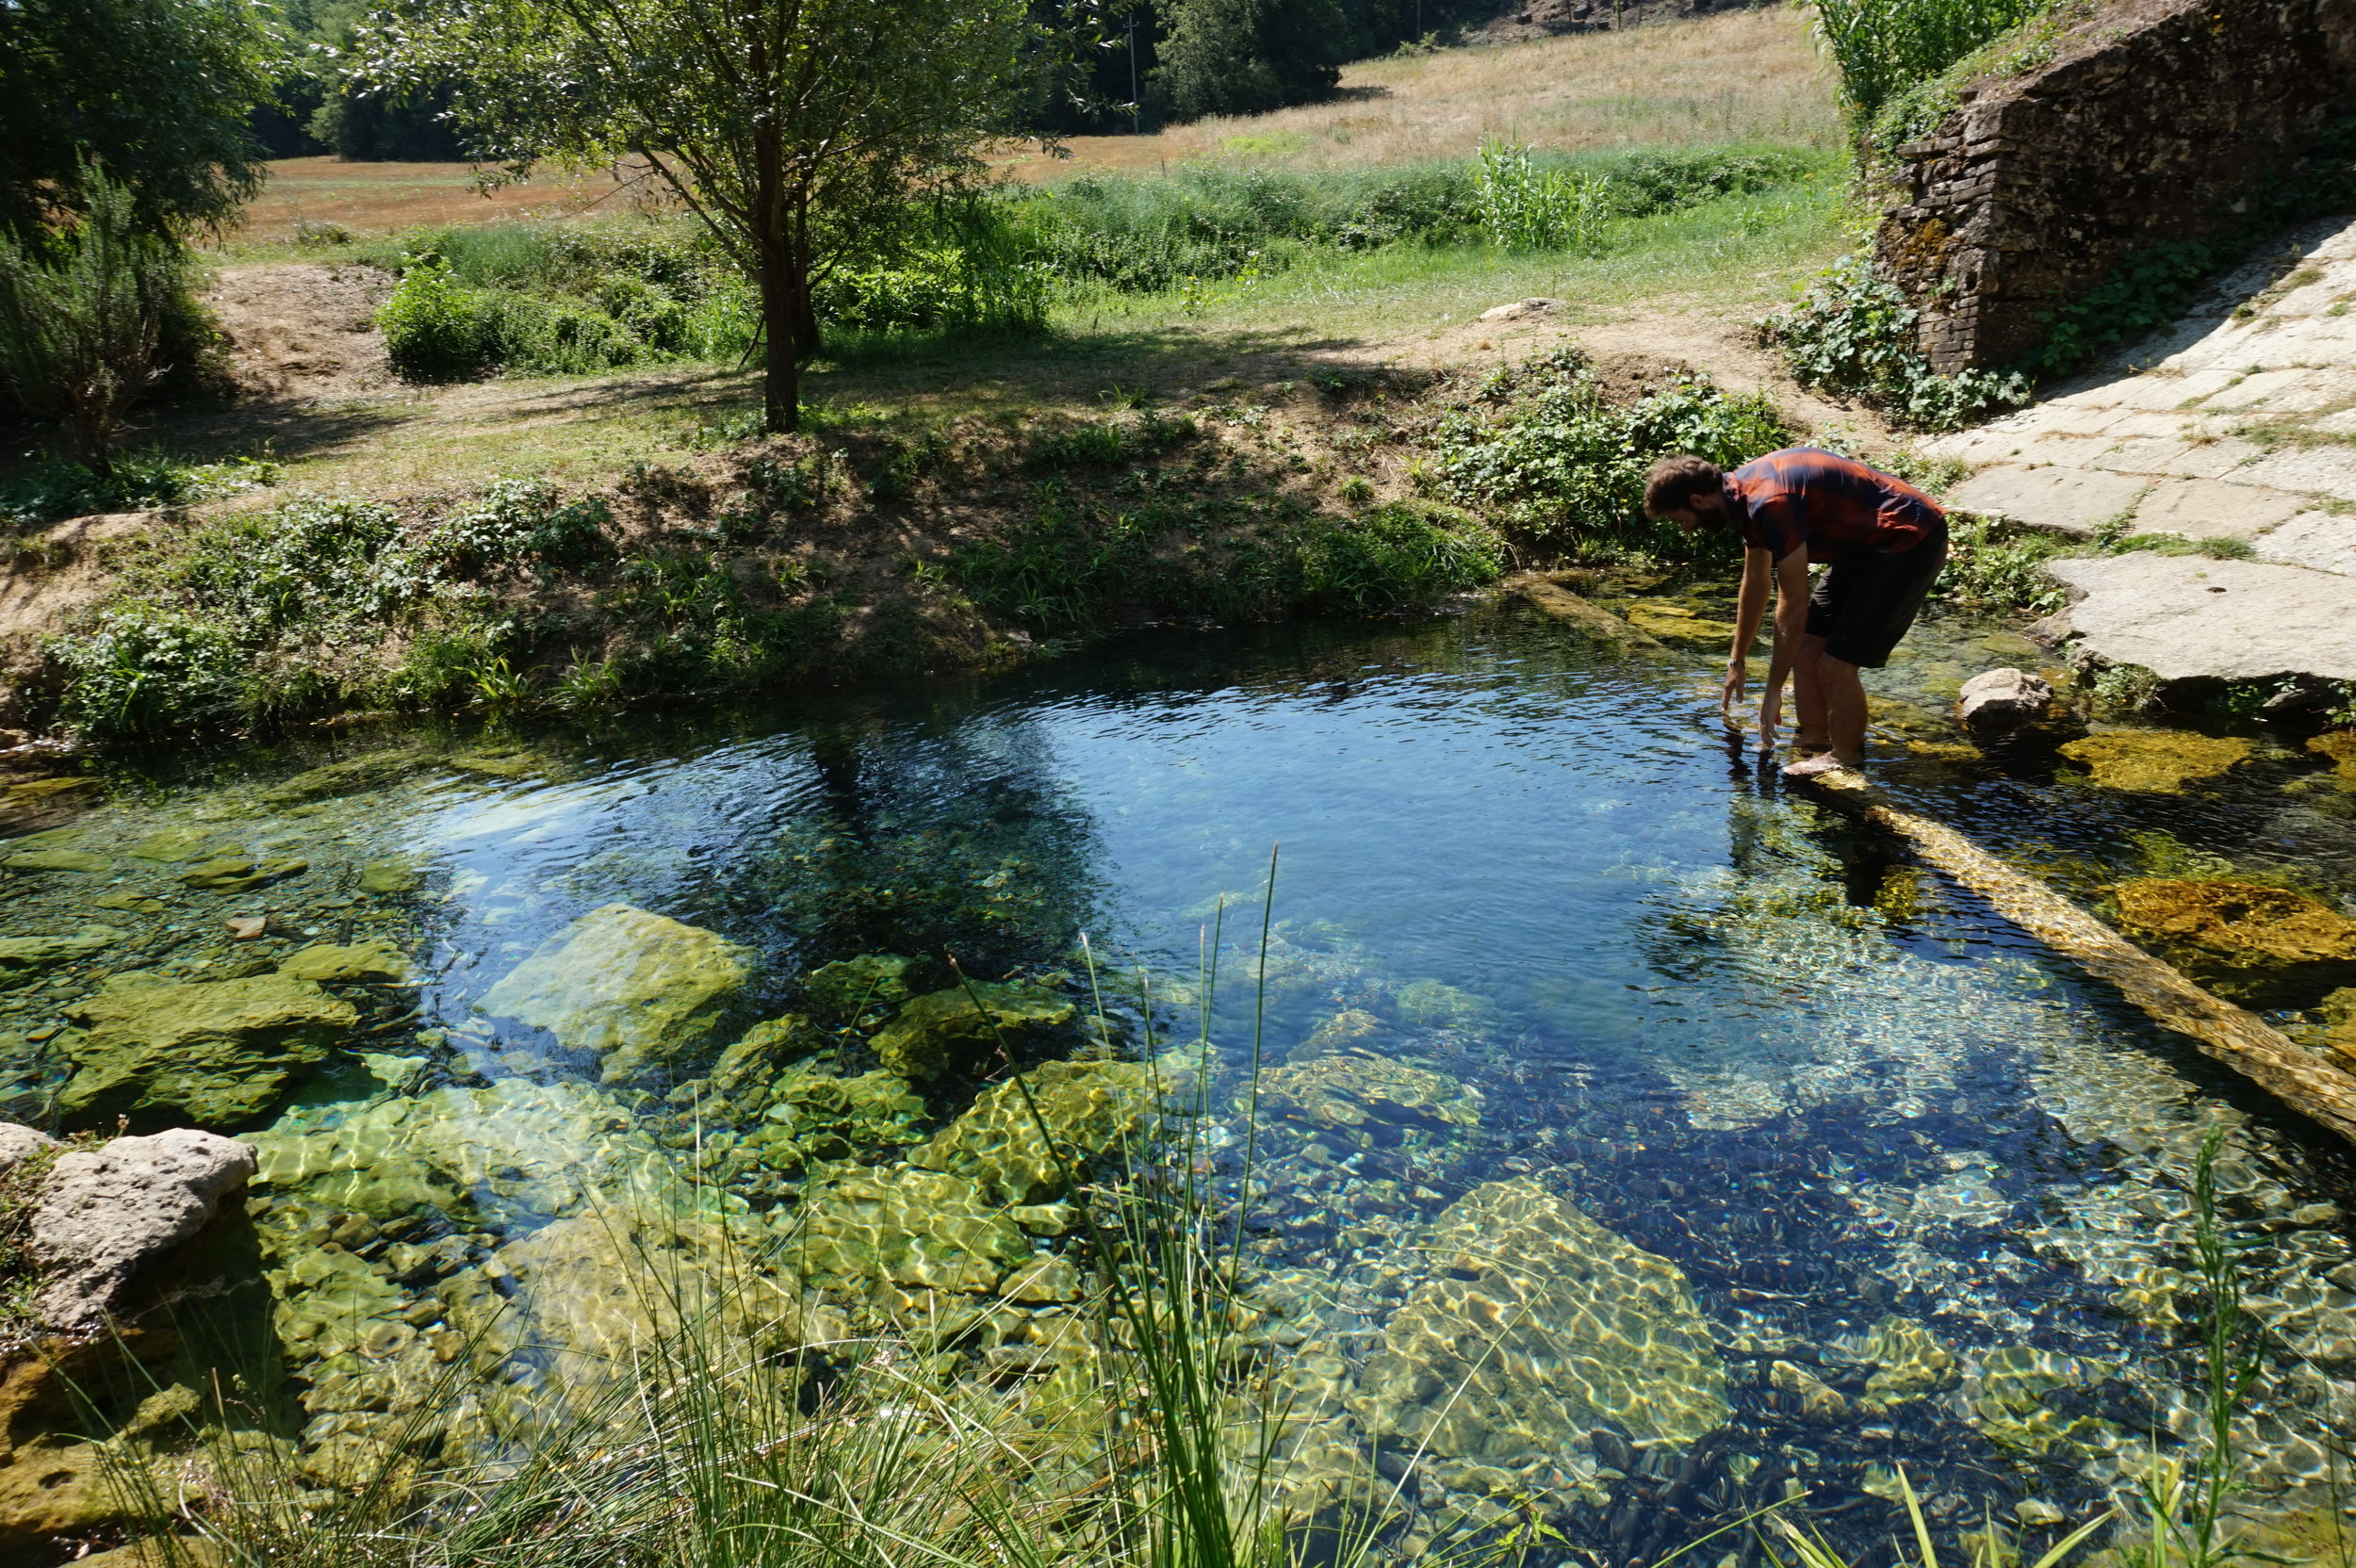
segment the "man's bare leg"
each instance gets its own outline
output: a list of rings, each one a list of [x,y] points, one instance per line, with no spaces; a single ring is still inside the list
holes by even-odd
[[[1812,757],[1828,749],[1831,743],[1827,723],[1826,694],[1822,664],[1824,657],[1825,638],[1810,634],[1803,636],[1798,653],[1792,663],[1796,723],[1792,745],[1802,758]]]
[[[1820,645],[1815,661],[1818,685],[1824,702],[1830,749],[1784,768],[1786,776],[1805,777],[1840,768],[1854,769],[1862,766],[1868,707],[1857,666],[1822,653]]]

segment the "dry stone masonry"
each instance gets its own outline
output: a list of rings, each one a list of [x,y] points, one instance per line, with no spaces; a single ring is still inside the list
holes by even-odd
[[[1963,89],[1964,103],[1922,140],[1898,149],[1902,201],[1887,214],[1876,238],[1877,261],[1922,311],[1922,347],[1939,371],[2011,365],[2043,341],[2050,313],[2095,286],[2125,257],[2156,242],[2213,235],[2235,222],[2256,184],[2289,172],[2356,84],[2356,4],[2338,0],[2132,0],[2100,8],[2063,37],[2051,61],[2015,76],[1988,78]]]

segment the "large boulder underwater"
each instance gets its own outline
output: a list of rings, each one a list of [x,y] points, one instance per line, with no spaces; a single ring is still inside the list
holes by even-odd
[[[597,1054],[606,1082],[622,1083],[648,1068],[668,1064],[710,1045],[755,972],[751,951],[714,933],[619,902],[591,910],[550,938],[477,1001],[478,1011],[547,1031],[567,1049]]]

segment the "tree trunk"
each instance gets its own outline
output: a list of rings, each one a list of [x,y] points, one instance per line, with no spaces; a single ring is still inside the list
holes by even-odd
[[[774,125],[764,125],[755,131],[756,189],[755,208],[764,351],[764,430],[773,434],[794,432],[798,427],[798,364],[803,346],[799,331],[799,301],[807,292],[807,262],[794,239],[785,188],[783,151]]]
[[[791,433],[798,426],[798,369],[801,348],[795,325],[807,289],[799,286],[800,270],[785,245],[771,245],[763,236],[761,286],[764,348],[764,429],[771,433]]]

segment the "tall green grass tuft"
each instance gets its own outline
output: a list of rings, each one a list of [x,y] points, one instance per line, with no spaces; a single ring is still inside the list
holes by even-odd
[[[1474,184],[1475,204],[1482,228],[1493,243],[1510,251],[1590,251],[1597,242],[1602,223],[1613,209],[1609,176],[1587,177],[1570,171],[1538,166],[1530,147],[1511,145],[1493,138],[1480,148]]]

